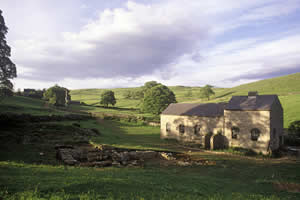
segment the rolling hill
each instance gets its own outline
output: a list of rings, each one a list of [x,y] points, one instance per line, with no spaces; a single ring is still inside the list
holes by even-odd
[[[175,94],[178,102],[193,103],[220,102],[226,102],[234,95],[247,95],[248,91],[257,91],[261,94],[278,94],[284,109],[284,118],[285,116],[284,126],[287,127],[293,120],[300,120],[300,73],[296,73],[294,74],[288,75],[259,81],[246,84],[231,88],[214,88],[215,94],[209,102],[208,100],[199,98],[199,94],[201,87],[173,86],[168,86]],[[117,101],[116,107],[123,108],[126,110],[116,112],[121,113],[129,114],[132,112],[125,109],[135,109],[139,108],[139,100],[125,99],[124,96],[126,90],[135,91],[140,88],[115,88],[117,89],[112,89],[115,93]],[[72,90],[71,95],[73,100],[78,100],[90,104],[97,105],[100,100],[100,95],[105,89],[81,89],[79,90]],[[95,108],[95,112],[115,112],[117,111],[112,109]],[[191,95],[188,96],[188,91]],[[136,111],[131,114],[136,114]]]

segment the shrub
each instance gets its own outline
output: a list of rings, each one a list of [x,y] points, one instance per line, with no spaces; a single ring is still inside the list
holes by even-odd
[[[288,130],[289,132],[298,136],[299,138],[300,136],[300,121],[295,121],[293,122],[289,125]]]
[[[300,138],[298,137],[294,134],[288,134],[288,135],[284,137],[284,144],[288,146],[300,146]]]

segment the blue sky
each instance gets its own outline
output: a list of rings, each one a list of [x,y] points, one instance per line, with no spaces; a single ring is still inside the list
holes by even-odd
[[[131,87],[143,85],[146,81],[154,80],[170,85],[201,86],[207,84],[223,87],[230,87],[267,78],[300,72],[300,0],[212,0],[208,1],[188,0],[133,0],[129,1],[121,0],[28,0],[24,1],[12,0],[0,0],[0,7],[9,30],[7,37],[8,42],[12,49],[12,59],[17,66],[18,78],[14,79],[15,88],[46,88],[57,83],[71,89],[82,88],[98,88]]]

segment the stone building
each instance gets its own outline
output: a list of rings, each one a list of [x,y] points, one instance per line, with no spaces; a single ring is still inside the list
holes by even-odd
[[[261,152],[265,154],[277,149],[283,142],[283,110],[277,95],[258,95],[257,93],[249,92],[248,96],[233,96],[228,103],[187,104],[185,103],[171,104],[161,113],[161,138],[166,139],[175,139],[179,141],[197,143],[208,149],[217,149],[229,147],[239,147],[253,150],[257,152]]]

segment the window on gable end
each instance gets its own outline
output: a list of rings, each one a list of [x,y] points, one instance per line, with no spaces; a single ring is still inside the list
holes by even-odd
[[[238,127],[234,126],[231,128],[232,138],[233,139],[238,139],[238,137],[240,130]]]
[[[171,130],[171,125],[168,121],[166,124],[166,132],[170,132]]]
[[[251,140],[253,141],[257,141],[260,135],[260,130],[257,128],[253,128],[253,130],[252,128],[250,132],[251,134]]]

